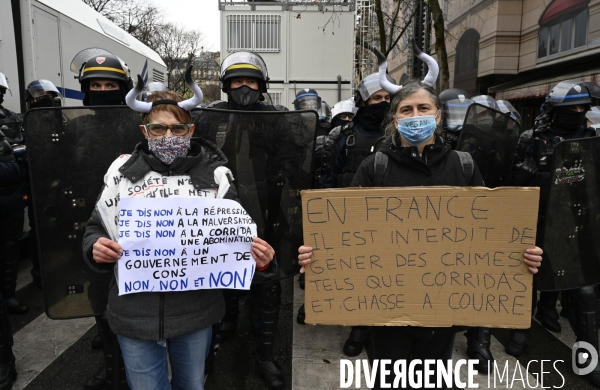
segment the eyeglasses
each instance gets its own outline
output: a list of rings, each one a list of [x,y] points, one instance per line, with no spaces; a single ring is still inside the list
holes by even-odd
[[[353,114],[340,114],[339,118],[342,120],[352,120],[354,116]]]
[[[191,124],[182,124],[180,123],[171,125],[167,125],[159,123],[151,123],[144,125],[149,133],[154,136],[164,136],[169,129],[174,136],[184,136],[188,134],[190,130]]]

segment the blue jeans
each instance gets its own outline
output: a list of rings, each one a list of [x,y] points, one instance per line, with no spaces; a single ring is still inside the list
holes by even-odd
[[[212,332],[212,326],[198,331],[166,340],[156,341],[137,340],[118,335],[119,343],[123,354],[128,384],[132,390],[168,390],[185,389],[204,390],[204,365],[209,352]],[[167,353],[171,365],[172,379],[169,385],[168,374]]]

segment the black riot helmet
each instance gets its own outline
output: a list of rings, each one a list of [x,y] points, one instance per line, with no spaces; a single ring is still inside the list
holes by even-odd
[[[439,94],[440,103],[443,104],[447,102],[447,101],[459,99],[458,100],[470,99],[470,94],[464,90],[457,88],[451,88],[443,91]]]
[[[467,111],[470,105],[474,103],[474,101],[470,99],[470,95],[464,90],[457,88],[451,88],[443,91],[439,94],[439,98],[442,105],[442,120],[441,122],[442,130],[457,133],[462,129]]]
[[[61,95],[57,88],[51,81],[43,79],[38,80],[35,80],[29,83],[25,91],[25,100],[27,109],[47,107],[61,107]]]
[[[556,120],[559,115],[562,117],[562,113],[568,112],[563,110],[570,106],[584,106],[584,113],[590,109],[592,101],[592,97],[588,88],[584,83],[574,80],[567,80],[559,83],[551,89],[545,101],[542,105],[540,110],[541,112],[539,116],[535,118],[534,129],[547,128],[552,123],[556,123],[553,126],[555,130],[560,132],[560,128],[565,126],[560,126]],[[584,115],[576,121],[582,123],[574,123],[569,127],[573,128],[584,124],[585,117]]]
[[[591,96],[588,88],[581,82],[572,80],[568,80],[559,83],[551,90],[542,106],[542,114],[549,114],[554,108],[575,105],[582,105],[587,106],[591,105]]]
[[[82,50],[73,59],[70,66],[71,71],[77,74],[75,78],[79,79],[81,86],[81,90],[85,95],[83,102],[84,105],[95,105],[90,99],[90,81],[96,79],[104,79],[113,80],[118,82],[121,100],[114,96],[105,104],[125,104],[124,98],[133,85],[127,66],[120,58],[106,50],[101,48],[90,48]],[[113,90],[112,94],[116,95]]]
[[[501,111],[495,99],[492,97],[488,95],[478,95],[471,98],[476,103],[480,105],[485,106],[497,111]]]
[[[221,64],[220,75],[221,88],[223,92],[228,93],[231,80],[237,77],[248,77],[256,79],[259,84],[259,91],[262,93],[267,93],[267,84],[269,80],[266,64],[260,55],[256,53],[248,51],[237,51],[226,57]]]
[[[296,97],[293,103],[295,110],[313,110],[319,112],[321,109],[322,100],[314,89],[309,88],[300,90],[296,93]]]

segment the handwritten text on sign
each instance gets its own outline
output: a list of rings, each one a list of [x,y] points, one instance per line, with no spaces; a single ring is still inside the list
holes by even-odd
[[[524,328],[530,326],[532,276],[522,260],[525,250],[535,245],[539,188],[501,188],[495,189],[464,187],[407,187],[405,188],[321,190],[302,191],[304,244],[313,247],[312,263],[307,270],[305,303],[307,323],[357,325],[385,324],[392,325],[444,326],[459,325]]]
[[[250,253],[252,237],[256,235],[256,226],[241,205],[235,201],[222,199],[198,198],[136,199],[124,198],[120,200],[119,225],[119,244],[125,249],[122,258],[118,261],[119,295],[149,291],[161,292],[206,289],[249,289],[255,268],[255,262]]]

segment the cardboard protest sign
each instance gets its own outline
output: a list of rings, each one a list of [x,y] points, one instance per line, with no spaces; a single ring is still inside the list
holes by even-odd
[[[522,261],[525,250],[535,246],[539,188],[419,187],[370,188],[302,191],[304,244],[313,247],[312,262],[306,269],[305,307],[307,324],[446,326],[459,325],[494,327],[525,328],[530,327],[532,283],[532,275]]]
[[[204,198],[124,198],[120,200],[119,223],[119,243],[125,252],[118,262],[119,295],[133,293],[155,291],[178,291],[202,289],[249,289],[255,269],[255,262],[250,252],[252,237],[256,235],[256,225],[239,203],[231,200]]]

